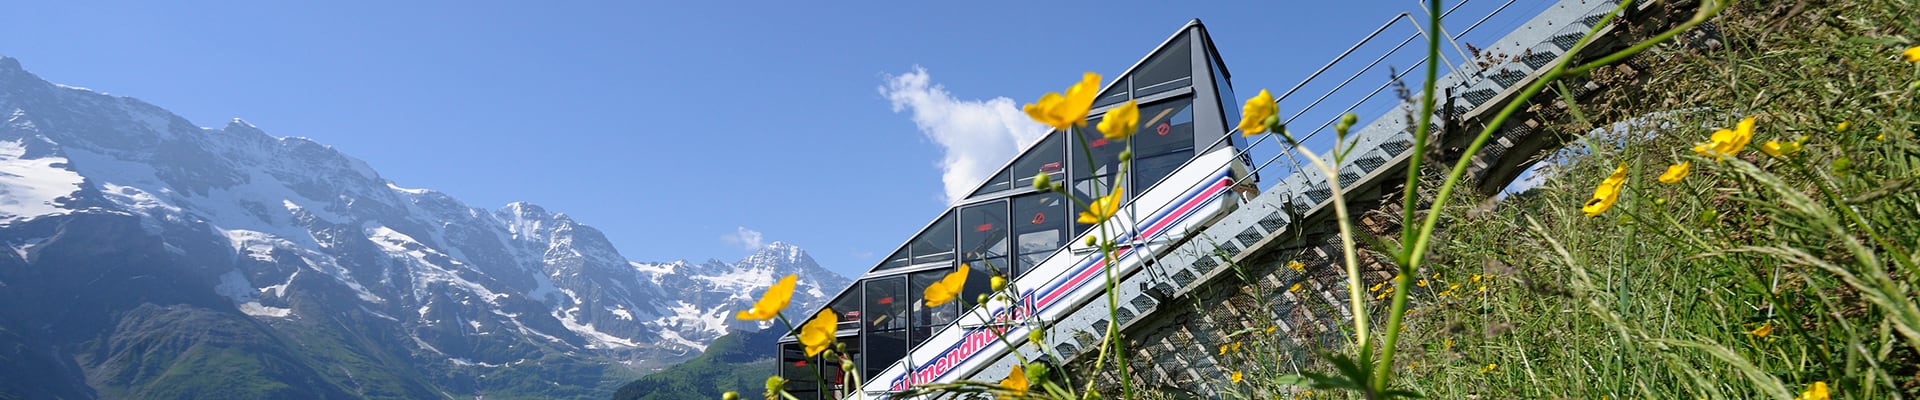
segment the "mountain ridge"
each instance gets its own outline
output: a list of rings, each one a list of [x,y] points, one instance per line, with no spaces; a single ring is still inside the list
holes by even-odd
[[[352,397],[479,395],[494,397],[602,397],[634,374],[690,358],[728,331],[766,327],[730,318],[764,287],[789,272],[803,277],[794,302],[815,306],[849,283],[788,242],[773,242],[736,262],[639,262],[628,259],[598,229],[532,203],[512,202],[493,210],[476,208],[439,191],[401,187],[359,160],[309,138],[277,137],[237,117],[218,129],[200,127],[151,103],[43,81],[9,57],[0,58],[0,231],[0,296],[0,300],[75,310],[67,316],[34,310],[0,309],[0,336],[24,348],[54,349],[51,357],[0,352],[0,374],[43,377],[88,390],[62,391],[70,397],[174,396],[222,385],[259,389],[248,393],[269,396],[300,388]],[[159,343],[191,337],[188,326],[140,320],[158,315],[204,321],[248,340],[184,347],[146,345],[116,348],[115,343]],[[220,369],[214,359],[260,367],[231,381],[177,380],[138,371]],[[254,348],[258,357],[242,363],[231,348]],[[83,309],[54,301],[55,296],[99,306]],[[0,394],[40,392],[0,384]],[[117,285],[123,291],[89,292],[101,285]]]

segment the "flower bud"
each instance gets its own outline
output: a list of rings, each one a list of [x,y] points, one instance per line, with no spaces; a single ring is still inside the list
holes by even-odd
[[[1334,128],[1339,138],[1340,138],[1343,142],[1357,118],[1353,113],[1348,113],[1343,115],[1339,121],[1335,124]]]
[[[1130,148],[1122,151],[1119,155],[1119,160],[1123,162],[1131,161],[1133,158],[1133,153]]]
[[[984,304],[989,300],[990,296],[985,293],[980,293],[976,298],[976,304]]]
[[[739,393],[732,391],[728,391],[723,393],[722,400],[739,400],[740,398]]]
[[[836,342],[834,345],[834,349],[841,353],[845,353],[847,348],[846,343],[842,342]]]
[[[1093,236],[1086,237],[1085,244],[1088,246],[1094,246],[1098,243],[1097,238]]]
[[[1028,339],[1029,341],[1037,344],[1043,342],[1046,336],[1045,331],[1040,329],[1033,329],[1028,332]]]
[[[840,364],[840,368],[844,371],[853,371],[855,366],[851,359],[842,358]]]
[[[1050,174],[1042,172],[1034,176],[1033,187],[1038,190],[1048,190],[1051,186],[1052,183]]]
[[[1049,380],[1051,371],[1048,364],[1037,362],[1025,363],[1024,372],[1029,382],[1045,382]]]
[[[776,376],[769,376],[765,383],[766,392],[773,393],[784,389],[784,386],[787,380],[779,376],[775,375]]]
[[[1668,201],[1666,198],[1662,197],[1663,198],[1656,198],[1653,203],[1657,206],[1662,206],[1666,205]]]
[[[1005,290],[1007,284],[1007,280],[1003,277],[999,276],[993,276],[990,280],[990,285],[993,291],[1000,291]]]
[[[1843,157],[1837,159],[1832,162],[1831,166],[1834,172],[1840,174],[1847,174],[1851,172],[1852,165],[1853,163],[1850,158]]]

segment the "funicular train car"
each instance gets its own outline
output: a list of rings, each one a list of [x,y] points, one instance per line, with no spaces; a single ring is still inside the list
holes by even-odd
[[[1251,185],[1240,136],[1231,129],[1239,121],[1239,110],[1224,66],[1202,23],[1189,22],[1125,72],[1109,81],[1093,104],[1082,146],[1069,132],[1054,130],[1024,151],[965,199],[959,200],[826,305],[839,315],[837,336],[861,375],[864,388],[851,388],[838,363],[806,356],[796,337],[789,335],[779,340],[780,373],[788,382],[786,388],[800,399],[852,398],[858,389],[879,397],[917,383],[1000,379],[979,374],[994,371],[1003,375],[1011,362],[1010,349],[989,329],[998,330],[1019,347],[1026,339],[1027,329],[1044,329],[1103,296],[1107,267],[1119,278],[1133,272],[1239,204],[1235,185]],[[1126,197],[1119,214],[1105,223],[1118,244],[1116,261],[1110,263],[1085,243],[1086,236],[1099,234],[1094,225],[1076,223],[1077,206],[1058,194],[1034,189],[1031,182],[1042,172],[1084,200],[1104,196],[1115,185],[1124,185]],[[1107,111],[1131,99],[1139,103],[1140,129],[1132,138],[1135,161],[1123,175],[1118,157],[1124,146],[1107,141],[1093,128]],[[923,292],[961,264],[972,268],[958,300],[936,307],[925,307]],[[1018,298],[975,304],[976,296],[990,291],[989,280],[996,270],[1022,292]],[[988,323],[1017,312],[1023,323]]]

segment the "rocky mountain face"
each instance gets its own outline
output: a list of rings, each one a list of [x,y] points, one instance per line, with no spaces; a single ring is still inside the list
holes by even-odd
[[[624,257],[599,230],[536,205],[516,202],[489,212],[435,191],[399,187],[362,162],[309,139],[275,137],[237,118],[220,129],[201,128],[155,105],[47,82],[25,71],[15,59],[0,57],[0,369],[0,397],[114,398],[603,397],[639,373],[692,358],[736,323],[730,316],[781,275],[800,274],[794,310],[821,304],[850,281],[819,266],[798,247],[776,242],[739,261],[637,263]]]

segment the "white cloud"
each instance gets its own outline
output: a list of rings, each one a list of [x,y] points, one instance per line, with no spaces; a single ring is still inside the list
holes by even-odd
[[[747,228],[743,227],[737,227],[734,233],[723,234],[721,238],[726,243],[737,245],[748,250],[759,250],[763,245],[763,236],[761,232]]]
[[[1040,139],[1048,131],[1045,126],[1032,121],[1019,109],[1015,101],[1006,97],[998,97],[984,101],[955,99],[943,86],[931,83],[930,76],[923,67],[915,66],[910,73],[887,76],[885,85],[878,89],[890,101],[894,112],[911,111],[911,118],[923,135],[942,146],[945,154],[938,165],[942,170],[946,201],[950,203],[962,198],[1028,145]]]

